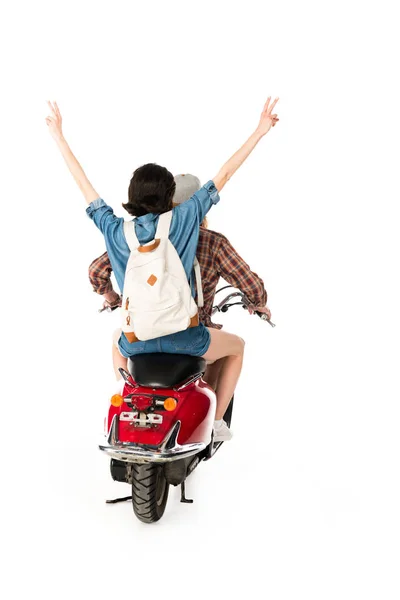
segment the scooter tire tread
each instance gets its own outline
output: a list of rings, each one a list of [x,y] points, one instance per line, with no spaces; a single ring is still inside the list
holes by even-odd
[[[168,498],[169,486],[165,481],[165,489],[161,503],[157,503],[157,484],[159,476],[164,477],[162,469],[159,465],[149,464],[132,464],[132,499],[133,509],[138,519],[145,523],[151,523],[159,520],[163,516]]]

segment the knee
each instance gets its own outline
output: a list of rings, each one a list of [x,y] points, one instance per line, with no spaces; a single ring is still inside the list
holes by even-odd
[[[236,341],[237,349],[237,355],[243,356],[245,347],[245,343],[244,339],[238,336],[237,337]]]

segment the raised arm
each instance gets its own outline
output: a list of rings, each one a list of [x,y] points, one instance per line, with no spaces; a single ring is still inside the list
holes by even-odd
[[[48,102],[51,112],[51,114],[45,119],[48,126],[50,133],[56,142],[59,149],[74,179],[84,196],[87,203],[89,204],[100,197],[93,187],[87,177],[80,164],[72,152],[62,133],[62,117],[56,102],[52,103]]]
[[[270,106],[271,99],[269,96],[262,112],[258,126],[255,131],[244,144],[224,165],[213,179],[213,180],[218,192],[224,187],[227,182],[243,163],[264,135],[275,125],[278,120],[277,114],[272,114],[273,109],[278,101],[277,97]]]
[[[218,273],[225,281],[245,294],[252,304],[258,307],[266,306],[267,301],[267,292],[265,288],[263,280],[254,272],[250,268],[243,258],[238,253],[226,237],[220,234],[219,237],[220,242],[217,248],[215,262]]]

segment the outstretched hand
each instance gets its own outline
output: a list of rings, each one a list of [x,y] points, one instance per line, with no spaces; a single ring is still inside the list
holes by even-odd
[[[271,97],[268,97],[261,115],[259,124],[256,131],[262,135],[265,135],[271,128],[275,126],[279,119],[277,114],[272,114],[272,112],[279,99],[280,98],[276,98],[270,106]]]
[[[48,105],[50,109],[51,113],[46,119],[46,123],[48,127],[50,133],[54,139],[59,139],[62,135],[62,117],[60,111],[56,102],[52,103],[48,100]]]

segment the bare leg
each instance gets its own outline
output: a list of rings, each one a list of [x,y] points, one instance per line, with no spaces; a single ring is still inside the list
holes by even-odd
[[[122,377],[118,369],[121,367],[127,370],[127,358],[123,357],[113,342],[112,352],[113,364],[113,365],[116,378],[117,381],[121,379]]]
[[[214,361],[224,358],[218,380],[216,390],[217,401],[216,420],[222,419],[232,397],[241,372],[244,352],[244,341],[238,336],[229,333],[214,329],[209,329],[211,336],[211,343],[209,349],[203,358]]]
[[[218,360],[213,363],[208,365],[204,376],[204,380],[215,390],[217,389],[217,386],[222,367],[225,359],[223,358]]]

